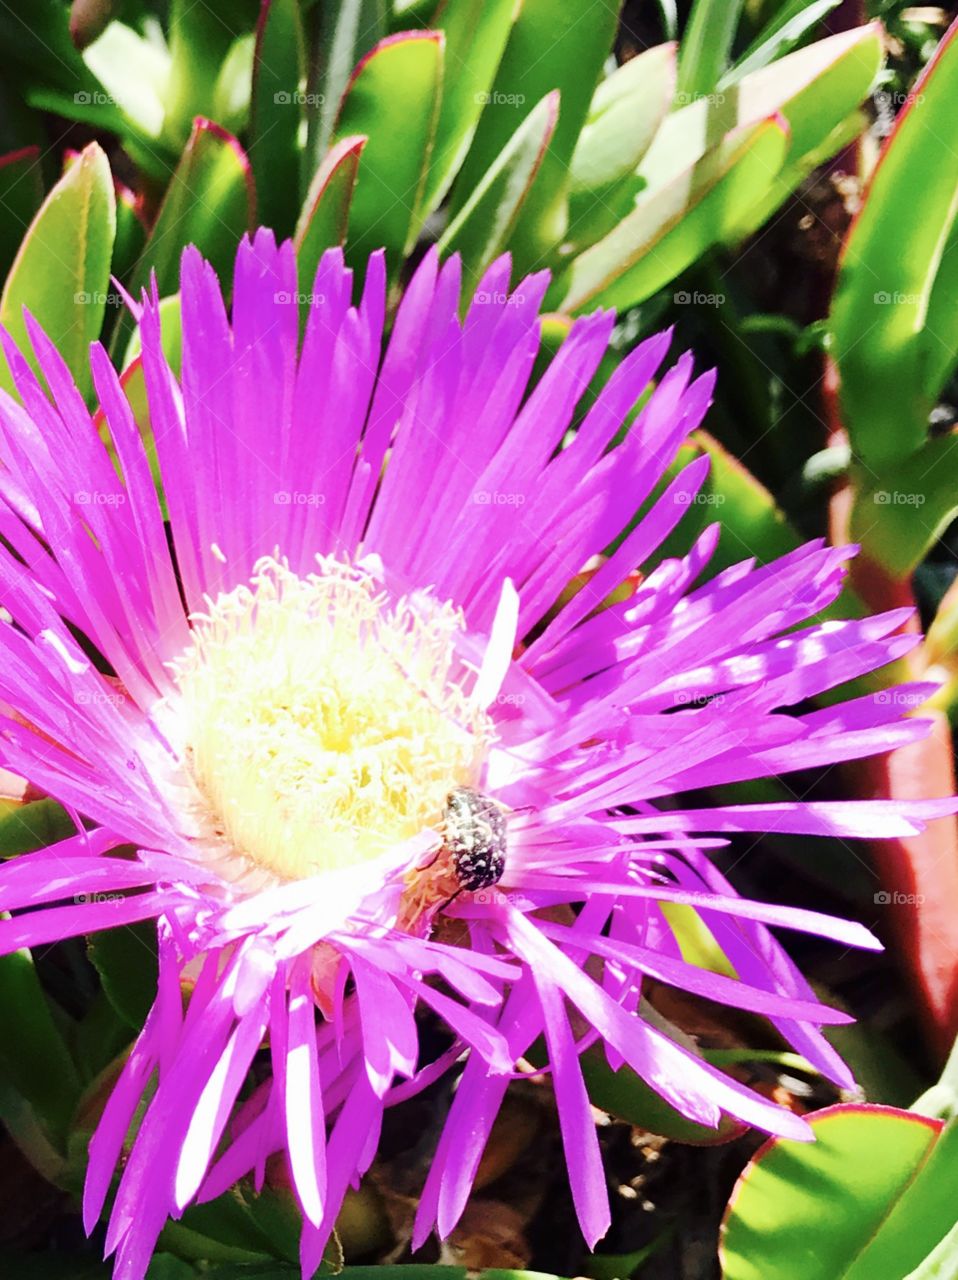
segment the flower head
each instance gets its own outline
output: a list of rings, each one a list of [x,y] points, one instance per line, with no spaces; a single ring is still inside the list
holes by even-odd
[[[48,338],[28,324],[48,394],[9,338],[4,343],[21,402],[0,393],[0,598],[11,619],[0,631],[0,761],[76,814],[76,836],[17,860],[0,872],[0,908],[22,912],[0,923],[4,951],[144,919],[157,920],[160,968],[156,1001],[109,1098],[91,1144],[83,1214],[92,1228],[121,1167],[106,1241],[124,1280],[140,1280],[166,1218],[285,1157],[303,1216],[303,1272],[316,1266],[347,1190],[372,1163],[385,1108],[454,1070],[459,1084],[421,1199],[415,1239],[456,1225],[505,1089],[534,1041],[546,1043],[578,1217],[590,1243],[604,1234],[609,1212],[579,1054],[598,1040],[613,1068],[626,1063],[685,1116],[714,1127],[724,1113],[777,1134],[806,1136],[805,1123],[718,1071],[643,1015],[642,981],[649,978],[766,1016],[817,1069],[843,1086],[852,1079],[818,1028],[845,1017],[818,1002],[768,928],[800,928],[856,947],[876,945],[862,926],[739,898],[708,856],[730,833],[776,831],[848,837],[904,834],[955,808],[953,801],[699,805],[694,792],[893,749],[927,730],[884,697],[801,711],[814,696],[894,660],[912,644],[900,611],[858,622],[811,621],[838,596],[848,551],[811,543],[762,568],[747,560],[703,581],[718,535],[709,527],[682,558],[655,558],[706,479],[702,458],[656,488],[709,402],[711,377],[694,378],[687,355],[659,376],[670,337],[651,337],[624,360],[590,408],[577,409],[604,355],[614,317],[601,313],[577,320],[546,372],[530,389],[545,277],[532,275],[510,294],[508,261],[496,262],[460,322],[458,264],[428,256],[409,285],[386,343],[384,260],[370,259],[360,302],[337,250],[322,260],[301,342],[294,251],[262,232],[239,249],[229,317],[213,270],[191,249],[182,262],[183,369],[175,378],[161,349],[158,297],[145,296],[138,313],[150,422],[147,443],[103,349],[91,351],[100,418],[93,420]],[[684,960],[662,904],[696,907],[738,976],[711,974]],[[447,1026],[447,1049],[424,1057],[415,1014],[425,1005]],[[628,528],[617,547],[570,597],[570,582]],[[270,1061],[240,1104],[257,1053]],[[146,443],[155,449],[166,509],[158,498]],[[640,414],[624,436],[621,424],[657,378]],[[640,566],[645,575],[626,596],[612,594]]]

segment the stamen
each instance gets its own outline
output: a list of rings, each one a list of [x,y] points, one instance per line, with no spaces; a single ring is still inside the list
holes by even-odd
[[[187,765],[207,811],[205,825],[213,838],[280,877],[292,880],[371,859],[439,821],[451,787],[475,785],[492,737],[492,722],[469,695],[476,676],[460,659],[455,641],[465,625],[458,609],[425,597],[392,602],[369,574],[332,558],[318,558],[318,572],[301,577],[271,557],[258,562],[251,581],[211,602],[207,613],[193,617],[192,647],[174,663]]]

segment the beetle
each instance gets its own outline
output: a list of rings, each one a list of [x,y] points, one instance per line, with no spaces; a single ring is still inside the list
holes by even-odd
[[[474,788],[459,785],[448,793],[443,815],[445,848],[452,854],[453,870],[461,890],[475,891],[490,887],[500,881],[505,868],[506,846],[506,821],[502,810],[495,801]]]

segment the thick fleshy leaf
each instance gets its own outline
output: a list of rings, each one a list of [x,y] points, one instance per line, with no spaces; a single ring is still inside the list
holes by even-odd
[[[724,1115],[717,1128],[709,1128],[683,1116],[626,1064],[613,1072],[601,1047],[595,1046],[582,1055],[581,1066],[590,1101],[597,1107],[624,1121],[645,1131],[682,1143],[705,1146],[722,1144],[739,1135],[745,1126]]]
[[[485,269],[506,248],[521,210],[538,175],[555,130],[559,111],[559,94],[553,93],[544,98],[523,122],[477,187],[468,201],[447,228],[439,244],[441,253],[459,252],[463,261],[464,296],[468,296]]]
[[[136,160],[155,172],[158,162],[167,160],[166,144],[162,137],[166,108],[166,98],[170,72],[170,55],[158,41],[145,38],[123,22],[109,23],[102,33],[84,52],[84,61],[97,77],[105,92],[96,96],[113,101],[126,120],[135,125],[137,138],[144,144],[135,149]]]
[[[438,205],[446,193],[468,150],[484,108],[492,102],[491,91],[495,74],[501,60],[516,12],[515,0],[446,0],[437,13],[435,25],[445,36],[445,67],[441,105],[423,203],[423,212],[427,213]]]
[[[472,144],[452,194],[453,214],[462,209],[522,122],[549,92],[559,89],[562,109],[543,165],[543,178],[523,209],[510,246],[519,272],[541,266],[564,237],[568,220],[569,165],[603,66],[611,49],[617,25],[619,4],[600,0],[585,0],[573,6],[562,0],[527,0],[521,5]]]
[[[25,236],[6,281],[0,301],[0,319],[24,351],[30,350],[22,310],[26,306],[57,346],[82,391],[89,391],[88,344],[99,336],[105,311],[116,221],[113,183],[107,158],[97,143],[91,143],[76,159],[48,195]],[[13,387],[5,357],[0,360],[0,385],[11,392]]]
[[[156,996],[158,965],[155,925],[151,921],[89,936],[88,956],[99,974],[105,994],[116,1012],[129,1027],[137,1031],[141,1029]]]
[[[18,951],[0,957],[0,1018],[8,1032],[0,1038],[0,1077],[6,1085],[29,1104],[54,1143],[64,1145],[69,1122],[80,1094],[80,1083],[71,1054],[53,1016],[28,951]]]
[[[958,1141],[958,1128],[943,1132],[942,1122],[891,1108],[846,1105],[830,1108],[809,1117],[817,1141],[809,1144],[773,1139],[758,1152],[736,1184],[723,1227],[721,1253],[725,1280],[826,1280],[874,1280],[875,1276],[903,1277],[927,1255],[954,1224],[953,1174]]]
[[[144,250],[147,234],[147,228],[138,207],[136,199],[129,189],[116,185],[116,231],[111,274],[118,279],[127,279]]]
[[[225,281],[229,280],[238,242],[253,223],[254,193],[248,160],[236,138],[206,119],[198,119],[172,179],[149,238],[133,273],[130,287],[134,295],[147,286],[154,271],[160,296],[172,295],[178,291],[181,254],[187,244],[196,245]],[[132,321],[125,316],[115,330],[110,350],[116,354],[124,349],[132,329]]]
[[[69,8],[58,0],[11,0],[0,8],[0,41],[6,65],[14,67],[18,76],[23,80],[25,98],[31,106],[59,112],[69,118],[81,120],[100,128],[123,131],[123,119],[115,103],[85,64],[71,37],[69,26]]]
[[[708,248],[726,238],[742,209],[761,199],[785,159],[788,143],[787,131],[781,119],[771,119],[754,128],[739,131],[724,140],[705,160],[683,171],[665,185],[640,197],[634,209],[611,233],[578,256],[554,286],[549,301],[567,313],[608,305],[625,310],[655,293],[700,256]]]
[[[170,73],[164,100],[166,108],[163,135],[166,141],[178,149],[186,143],[197,116],[208,117],[212,115],[219,74],[237,33],[251,28],[259,8],[259,0],[206,0],[198,4],[191,0],[171,0],[168,41],[171,57]]]
[[[752,72],[768,65],[786,54],[823,20],[842,0],[786,0],[757,34],[752,42],[736,60],[734,67],[719,81],[719,87],[724,88]]]
[[[678,72],[677,100],[681,105],[712,93],[726,69],[729,55],[743,6],[744,0],[695,0],[682,40]]]
[[[5,277],[26,232],[43,199],[42,177],[39,163],[40,147],[30,146],[0,157],[0,278]]]
[[[620,66],[598,86],[571,161],[570,216],[569,238],[578,245],[590,244],[611,228],[619,217],[624,216],[643,183],[636,171],[673,100],[676,80],[676,45],[667,44],[652,48]]]
[[[60,805],[50,799],[42,799],[24,804],[7,800],[0,801],[0,858],[9,858],[38,849],[74,835],[76,831],[74,824]]]
[[[859,108],[866,100],[882,64],[884,51],[882,31],[875,23],[816,44],[791,56],[795,64],[816,72],[810,82],[793,93],[782,105],[781,112],[789,127],[790,143],[786,160],[765,197],[750,209],[744,211],[732,238],[750,235],[767,221],[774,212],[811,172],[859,135],[865,123]],[[755,77],[771,76],[788,61],[783,59]],[[733,100],[738,90],[735,84],[726,91]]]
[[[902,581],[912,572],[958,511],[958,435],[932,438],[911,455],[883,465],[877,473],[868,465],[861,468],[850,523],[850,536],[861,544],[866,555],[895,580]],[[903,410],[902,423],[907,416],[907,410]]]
[[[275,230],[278,236],[288,235],[294,226],[301,168],[300,131],[304,116],[305,96],[300,88],[305,75],[305,42],[298,0],[263,0],[256,36],[250,114],[249,156],[256,188],[258,222]]]
[[[928,417],[944,378],[958,354],[958,316],[953,285],[958,248],[951,249],[958,204],[958,158],[948,140],[952,105],[958,90],[958,23],[953,25],[912,94],[884,148],[862,206],[851,227],[843,251],[831,316],[834,353],[841,379],[840,396],[842,415],[856,453],[873,469],[896,464],[921,447],[928,433]],[[914,218],[914,192],[921,192],[921,218]],[[909,225],[909,235],[899,235],[900,225]],[[939,270],[943,292],[937,299]]]
[[[353,198],[347,246],[349,260],[357,264],[364,263],[373,251],[384,246],[390,267],[394,272],[418,229],[423,195],[438,113],[443,71],[443,36],[434,32],[408,32],[383,39],[356,68],[347,88],[336,124],[336,139],[361,135],[368,137]]]
[[[351,202],[357,179],[361,155],[367,140],[364,136],[344,138],[330,149],[314,177],[301,212],[294,236],[300,281],[304,291],[310,289],[322,254],[327,249],[344,243],[347,235]]]
[[[315,5],[314,20],[318,26],[311,46],[317,50],[307,96],[308,135],[307,144],[307,172],[313,171],[322,162],[332,137],[342,98],[354,69],[387,33],[387,0],[339,0],[334,4]],[[413,16],[405,26],[416,27],[417,19]],[[422,15],[421,26],[428,26],[427,15]]]

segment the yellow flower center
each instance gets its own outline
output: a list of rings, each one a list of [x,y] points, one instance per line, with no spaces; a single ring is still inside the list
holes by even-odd
[[[427,597],[390,602],[370,574],[332,558],[318,558],[318,572],[301,577],[269,557],[257,563],[252,580],[211,602],[207,613],[193,617],[192,647],[174,663],[188,766],[203,801],[210,833],[261,867],[285,879],[295,879],[373,859],[440,820],[447,793],[455,785],[475,785],[492,735],[492,722],[469,698],[474,675],[457,653],[456,640],[464,625],[460,611]]]

